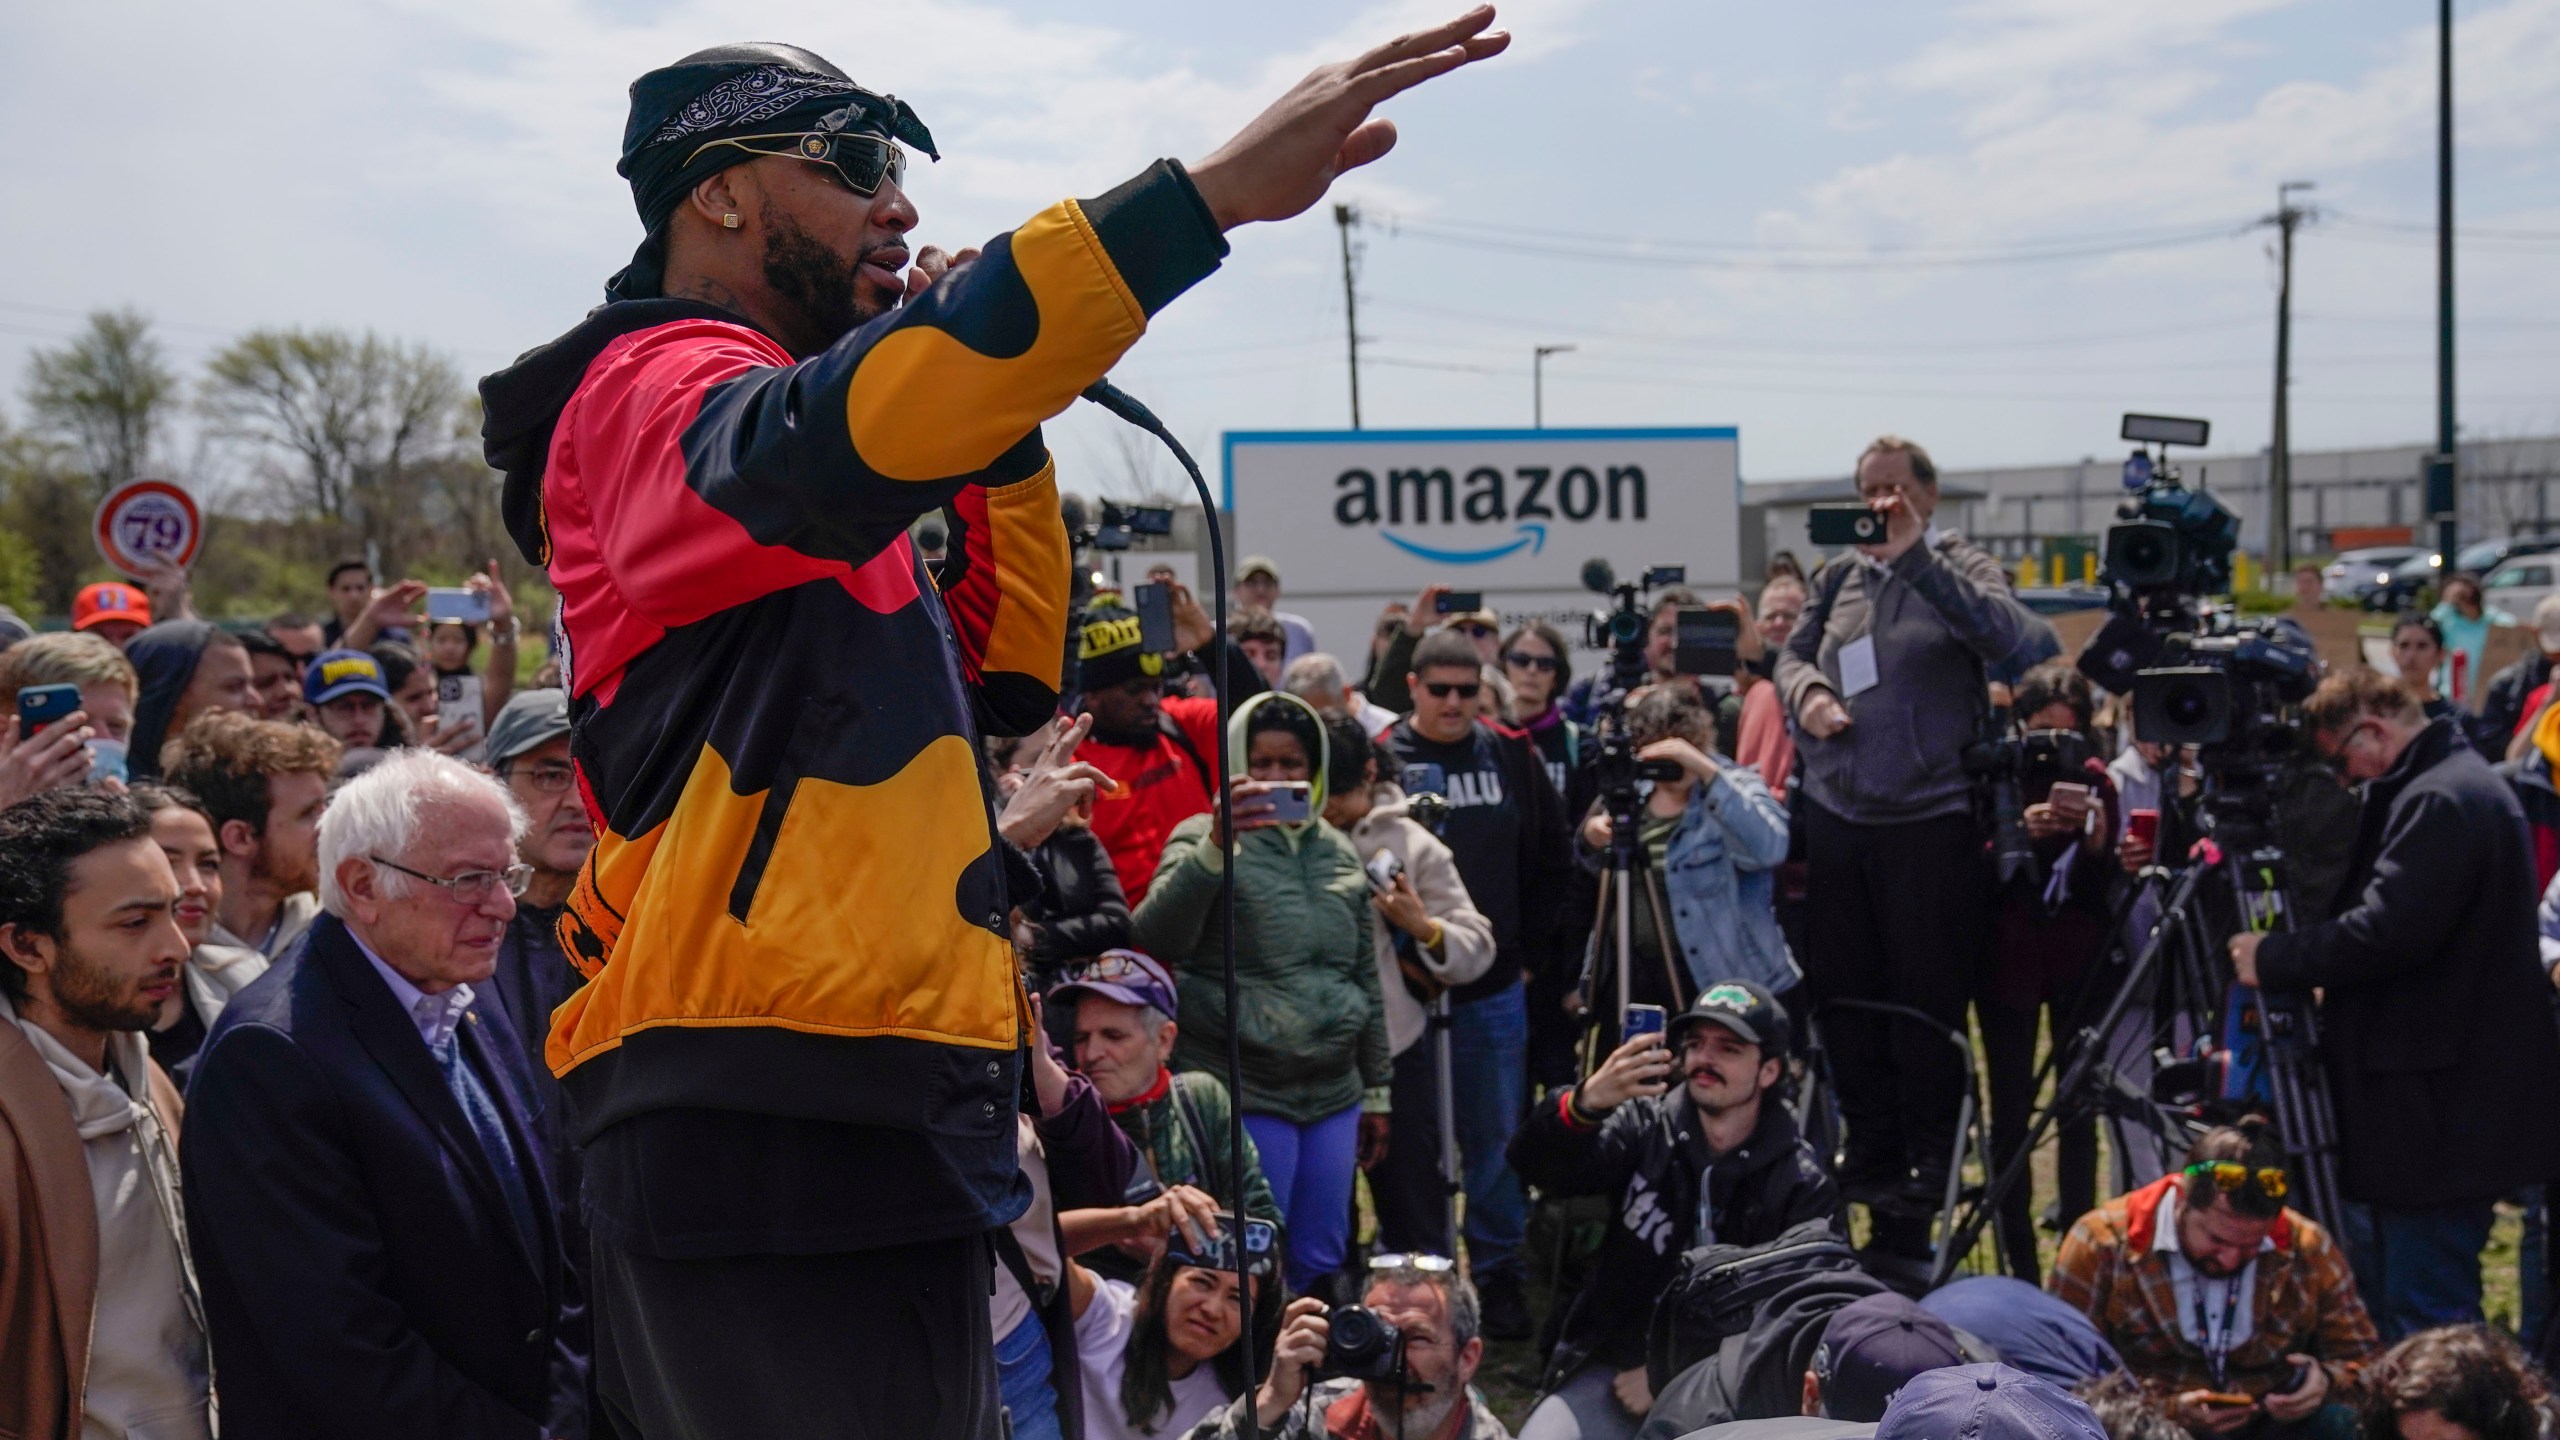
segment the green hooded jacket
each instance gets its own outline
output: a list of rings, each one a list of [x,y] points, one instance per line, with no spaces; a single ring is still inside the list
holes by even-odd
[[[1358,857],[1345,837],[1321,820],[1328,746],[1314,710],[1295,696],[1279,693],[1254,696],[1232,715],[1227,735],[1232,772],[1245,774],[1249,718],[1263,705],[1291,705],[1306,713],[1317,741],[1309,822],[1248,830],[1236,837],[1239,1033],[1243,1110],[1310,1124],[1357,1104],[1383,1112],[1392,1056],[1371,939],[1367,886]],[[1219,903],[1223,862],[1205,814],[1184,821],[1172,831],[1132,926],[1132,944],[1164,961],[1176,974],[1181,1025],[1173,1067],[1225,1074],[1229,1022],[1224,992]]]

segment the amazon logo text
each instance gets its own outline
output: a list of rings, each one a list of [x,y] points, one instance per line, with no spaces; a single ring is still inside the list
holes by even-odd
[[[1382,483],[1377,473],[1364,468],[1345,469],[1337,478],[1333,516],[1342,527],[1515,524],[1514,534],[1481,549],[1434,546],[1381,529],[1379,537],[1402,550],[1440,563],[1483,563],[1523,550],[1542,552],[1549,521],[1584,522],[1603,517],[1612,522],[1647,519],[1647,478],[1641,465],[1593,467],[1520,466],[1508,471],[1485,465],[1468,470],[1462,480],[1446,467],[1389,469]]]

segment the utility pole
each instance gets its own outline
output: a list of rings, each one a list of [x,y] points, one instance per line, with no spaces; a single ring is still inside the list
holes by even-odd
[[[2424,499],[2435,526],[2435,546],[2449,575],[2458,543],[2455,320],[2454,303],[2453,34],[2451,0],[2439,0],[2438,285],[2437,444],[2425,467]]]
[[[2268,511],[2269,547],[2265,586],[2271,590],[2290,583],[2292,530],[2291,516],[2289,411],[2291,286],[2295,229],[2313,212],[2293,204],[2293,193],[2315,189],[2313,182],[2285,182],[2280,184],[2278,211],[2264,223],[2273,223],[2280,231],[2280,280],[2277,319]]]
[[[1539,345],[1533,348],[1533,428],[1543,429],[1543,362],[1549,355],[1574,351],[1577,347],[1572,344]]]
[[[1346,336],[1348,357],[1351,427],[1355,430],[1362,428],[1358,371],[1358,344],[1353,259],[1350,237],[1352,227],[1358,223],[1359,214],[1350,204],[1337,202],[1332,210],[1338,228],[1346,311]]]

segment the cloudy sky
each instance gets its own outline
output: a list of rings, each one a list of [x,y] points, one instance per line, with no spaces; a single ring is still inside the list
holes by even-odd
[[[1393,105],[1405,143],[1337,192],[1356,203],[1365,418],[1371,426],[1526,425],[1533,345],[1575,344],[1547,367],[1550,424],[1737,424],[1749,479],[1835,474],[1876,431],[1922,436],[1947,465],[2031,463],[2113,451],[2116,413],[2138,407],[2211,417],[2220,450],[2265,443],[2275,278],[2264,217],[2282,180],[2318,182],[2297,258],[2297,446],[2419,441],[2433,428],[2433,6],[2372,0],[1824,0],[1782,7],[1696,0],[1512,0],[1513,52]],[[1455,0],[1301,0],[1285,6],[1110,0],[899,6],[769,0],[235,0],[8,6],[0,19],[0,358],[0,412],[12,413],[24,353],[70,333],[89,307],[131,304],[154,316],[184,364],[256,324],[365,327],[443,347],[475,374],[570,325],[639,236],[613,162],[629,78],[701,45],[741,37],[796,40],[918,106],[950,157],[911,176],[928,243],[974,243],[1062,194],[1095,194],[1159,155],[1199,157],[1308,66],[1457,7]],[[2456,0],[2461,158],[2463,426],[2474,436],[2560,431],[2560,0]],[[1240,235],[1226,271],[1178,303],[1117,373],[1208,455],[1222,429],[1334,427],[1347,422],[1337,230],[1322,211]],[[1125,489],[1135,457],[1098,417],[1069,417],[1056,439],[1072,485]]]

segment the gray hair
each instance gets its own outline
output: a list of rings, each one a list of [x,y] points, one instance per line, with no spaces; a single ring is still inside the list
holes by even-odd
[[[1281,687],[1286,693],[1311,701],[1328,698],[1347,704],[1352,683],[1342,665],[1334,656],[1321,652],[1310,652],[1290,661],[1283,672]]]
[[[1443,1296],[1453,1350],[1461,1349],[1480,1333],[1480,1306],[1475,1286],[1454,1269],[1428,1270],[1407,1265],[1370,1271],[1369,1285],[1426,1286],[1439,1290]]]
[[[338,880],[339,867],[349,858],[400,857],[416,842],[430,813],[481,800],[496,805],[509,819],[511,847],[524,839],[530,819],[505,786],[490,775],[453,758],[422,748],[405,748],[388,753],[384,759],[336,790],[321,818],[318,837],[319,895],[323,909],[344,919],[347,914],[346,898]],[[388,899],[406,894],[416,882],[396,871],[377,867],[380,892]]]

